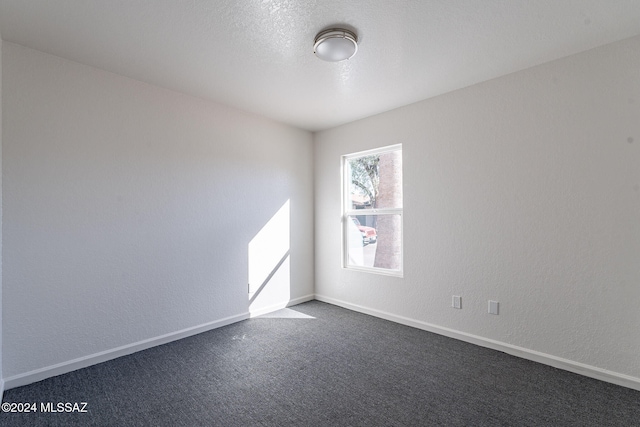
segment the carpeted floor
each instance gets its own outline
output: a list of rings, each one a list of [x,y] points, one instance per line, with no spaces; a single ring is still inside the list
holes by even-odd
[[[0,413],[0,426],[354,426],[640,426],[640,392],[574,374],[491,350],[318,302],[312,301],[266,316],[245,321],[104,363],[5,392],[4,402],[36,402],[37,413]],[[87,402],[86,413],[41,413],[41,405],[59,403]]]

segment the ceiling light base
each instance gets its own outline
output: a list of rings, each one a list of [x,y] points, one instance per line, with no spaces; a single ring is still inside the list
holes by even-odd
[[[338,62],[352,58],[356,53],[358,49],[357,40],[357,35],[351,31],[345,29],[333,28],[320,32],[316,37],[314,43],[314,54],[319,58],[325,61],[334,62]]]

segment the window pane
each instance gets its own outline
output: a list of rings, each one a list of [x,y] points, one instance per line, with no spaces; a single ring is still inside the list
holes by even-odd
[[[348,265],[352,266],[373,267],[394,270],[401,270],[401,250],[402,246],[401,215],[394,214],[386,215],[356,215],[347,217]]]
[[[402,151],[399,149],[378,154],[367,155],[348,159],[348,168],[350,176],[350,209],[369,209],[402,208]]]

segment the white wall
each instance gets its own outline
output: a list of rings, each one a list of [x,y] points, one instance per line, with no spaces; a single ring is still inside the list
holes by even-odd
[[[316,295],[324,300],[512,352],[635,387],[640,387],[640,134],[640,37],[636,37],[316,134],[315,139]],[[404,144],[404,279],[344,270],[340,266],[340,155],[397,143]],[[500,315],[487,315],[488,299],[500,301]],[[463,310],[451,309],[451,295],[462,295]]]
[[[269,297],[270,285],[263,288],[263,304],[254,304],[253,311],[313,297],[312,134],[226,107],[159,88],[5,42],[3,50],[4,239],[3,326],[4,374],[8,388],[208,328],[248,317],[248,244],[280,209],[290,200],[290,252],[282,270],[273,275],[278,278],[277,298]],[[282,283],[290,286],[283,295]]]
[[[1,401],[4,389],[4,383],[2,365],[2,291],[2,237],[2,56],[3,42],[0,37],[0,399]]]

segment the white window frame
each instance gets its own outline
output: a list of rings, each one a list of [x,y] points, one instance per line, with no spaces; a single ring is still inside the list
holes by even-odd
[[[346,269],[366,272],[390,276],[403,277],[404,254],[403,215],[403,207],[397,208],[392,208],[370,209],[365,210],[359,209],[351,209],[353,203],[350,199],[351,189],[351,182],[348,163],[349,160],[354,158],[384,153],[398,150],[402,151],[402,144],[395,144],[393,145],[362,151],[341,156],[342,204],[342,267]],[[348,234],[349,216],[360,216],[363,215],[400,215],[400,269],[396,270],[376,267],[358,266],[349,264],[349,247]],[[404,200],[404,188],[403,191],[403,202]]]

